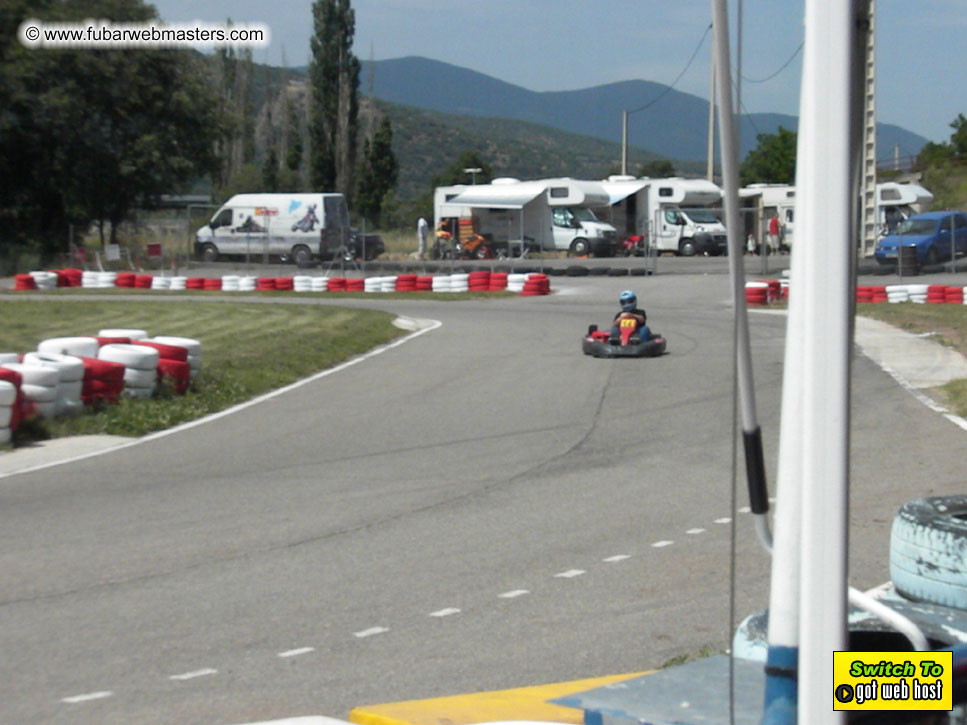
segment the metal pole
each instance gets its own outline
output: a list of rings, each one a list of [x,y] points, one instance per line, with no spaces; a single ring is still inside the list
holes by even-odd
[[[707,145],[707,178],[710,182],[714,181],[714,155],[715,149],[714,145],[715,113],[715,91],[716,69],[714,57],[714,52],[710,64],[710,90]]]
[[[627,175],[628,161],[628,140],[627,136],[628,128],[628,110],[622,110],[622,150],[621,173],[623,175]]]

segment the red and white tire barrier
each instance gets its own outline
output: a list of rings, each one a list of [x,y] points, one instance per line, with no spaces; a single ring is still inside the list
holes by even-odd
[[[19,392],[17,386],[13,383],[6,380],[0,380],[0,444],[10,443],[12,432],[16,426],[14,411],[17,404],[17,400]]]
[[[122,364],[125,368],[124,375],[124,395],[137,398],[149,398],[154,393],[158,378],[158,367],[160,356],[158,350],[148,346],[131,344],[109,344],[100,348],[97,355],[98,359]]]
[[[76,415],[83,409],[81,400],[84,374],[84,366],[81,358],[71,355],[52,353],[32,352],[24,355],[23,361],[25,365],[44,365],[58,369],[59,374],[56,389],[56,401],[54,415]]]
[[[57,397],[57,390],[60,374],[58,368],[41,364],[7,363],[1,366],[20,374],[22,382],[20,386],[20,390],[26,401],[32,404],[33,410],[42,417],[49,418],[56,415]]]
[[[523,294],[525,283],[535,274],[496,272],[484,270],[457,273],[419,276],[411,273],[363,278],[331,278],[323,276],[297,275],[293,277],[256,277],[240,275],[226,275],[216,278],[174,276],[168,277],[126,272],[96,272],[76,270],[59,270],[55,272],[35,272],[15,275],[15,290],[51,289],[63,286],[77,286],[102,289],[111,288],[165,290],[191,290],[237,292],[265,291],[326,292],[356,291],[377,293],[421,291],[450,292],[508,291]],[[541,285],[542,294],[550,294],[549,282]],[[536,285],[531,284],[528,294],[534,294]],[[547,275],[539,275],[542,284]]]

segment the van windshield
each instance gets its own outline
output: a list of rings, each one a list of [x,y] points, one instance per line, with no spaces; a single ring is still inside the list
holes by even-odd
[[[574,217],[581,221],[597,221],[597,218],[591,210],[587,208],[571,208],[571,212],[573,213]]]
[[[906,219],[900,223],[897,229],[897,233],[902,235],[906,234],[923,235],[931,234],[935,231],[937,223],[936,220],[924,219]]]
[[[706,210],[686,209],[682,209],[682,212],[695,223],[704,223],[709,224],[719,222],[719,219],[710,211]]]

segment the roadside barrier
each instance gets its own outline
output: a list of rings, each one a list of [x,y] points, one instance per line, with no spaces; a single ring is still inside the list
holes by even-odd
[[[855,299],[857,303],[896,303],[911,302],[919,304],[967,304],[967,287],[953,286],[936,284],[931,285],[921,284],[899,284],[878,286],[862,285],[856,287]],[[764,280],[748,281],[745,288],[746,302],[751,306],[761,306],[788,300],[788,281]]]
[[[526,296],[551,294],[549,275],[530,271],[511,273],[500,271],[479,270],[447,274],[423,275],[408,273],[360,278],[349,278],[302,275],[291,277],[258,277],[243,275],[227,275],[212,278],[175,276],[169,277],[129,272],[101,272],[74,270],[59,270],[48,272],[40,271],[15,275],[14,290],[46,290],[65,287],[137,289],[174,291],[193,290],[236,292],[270,291],[317,292],[361,292],[378,293],[401,292],[485,292],[506,291]]]

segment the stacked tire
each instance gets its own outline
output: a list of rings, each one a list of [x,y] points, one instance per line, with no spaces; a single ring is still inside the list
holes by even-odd
[[[124,378],[125,368],[124,364],[99,359],[95,357],[81,357],[84,368],[81,400],[84,405],[95,407],[105,404],[114,404],[118,403],[124,391],[125,382]]]
[[[186,290],[204,290],[205,283],[205,279],[200,277],[190,277],[186,279]]]
[[[16,420],[15,411],[18,406],[18,397],[19,393],[18,388],[15,384],[9,381],[0,379],[0,444],[5,444],[11,441],[13,431],[16,427]]]
[[[965,304],[964,291],[964,287],[948,286],[947,285],[945,293],[945,302],[949,304]]]
[[[417,290],[417,274],[401,274],[397,276],[396,285],[396,292],[412,292]]]
[[[766,282],[750,281],[745,284],[745,296],[747,305],[752,306],[764,306],[769,304],[769,286]]]
[[[425,275],[423,276],[418,276],[416,280],[416,291],[427,292],[432,292],[433,288],[433,276],[429,275]]]
[[[332,292],[342,292],[346,291],[347,285],[347,279],[339,277],[329,278],[328,285],[328,290]]]
[[[158,352],[157,377],[158,384],[168,384],[177,395],[185,395],[192,379],[187,347],[183,345],[174,345],[154,339],[145,339],[134,342],[134,344],[151,348]]]
[[[507,289],[509,273],[505,272],[492,272],[489,278],[488,291],[503,291]]]
[[[97,355],[98,359],[121,364],[124,366],[124,385],[123,394],[128,397],[143,399],[149,398],[154,394],[158,380],[158,369],[160,356],[157,350],[148,346],[132,344],[109,344],[100,348]]]
[[[947,295],[946,293],[947,287],[946,285],[927,285],[926,301],[930,304],[945,304]]]
[[[550,294],[550,283],[549,279],[545,274],[539,273],[531,273],[527,278],[523,286],[521,293],[522,296],[531,296],[546,295]]]
[[[182,348],[186,351],[186,355],[185,360],[188,364],[190,369],[190,379],[194,379],[200,370],[202,358],[202,347],[201,342],[195,339],[175,336],[158,336],[143,341],[149,343],[156,343],[164,345]]]
[[[432,280],[432,292],[437,293],[447,293],[451,292],[451,283],[449,275],[435,275]]]
[[[36,290],[36,284],[33,277],[29,274],[25,273],[15,274],[15,285],[14,289],[19,291]]]
[[[44,418],[50,418],[56,416],[57,396],[60,371],[55,367],[39,364],[13,363],[5,363],[2,367],[19,373],[22,381],[20,389],[28,409]]]
[[[478,270],[469,273],[468,282],[468,288],[470,292],[490,291],[491,272],[487,270]]]
[[[84,365],[80,358],[72,355],[53,353],[32,352],[24,355],[24,364],[30,366],[47,366],[58,370],[58,377],[56,388],[55,404],[53,414],[57,416],[79,414],[82,409],[82,395],[84,372]]]

